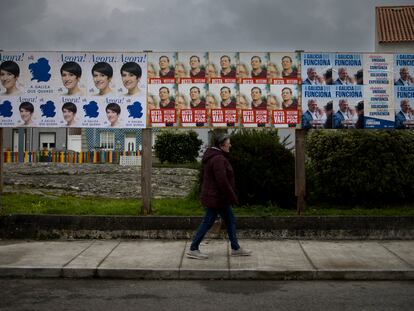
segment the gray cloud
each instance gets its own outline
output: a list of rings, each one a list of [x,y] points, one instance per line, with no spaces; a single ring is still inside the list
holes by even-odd
[[[372,51],[374,47],[375,5],[390,5],[407,4],[408,1],[340,0],[288,0],[260,0],[254,1],[232,0],[213,1],[203,0],[142,0],[138,1],[128,0],[87,0],[2,0],[2,18],[0,22],[0,41],[4,50],[89,50],[122,51],[135,50],[226,51],[287,51],[299,49],[311,51]]]

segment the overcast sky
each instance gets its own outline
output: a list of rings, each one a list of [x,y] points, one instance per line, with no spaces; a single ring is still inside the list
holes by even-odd
[[[139,51],[143,50],[166,51],[291,51],[299,49],[309,51],[374,51],[375,5],[414,5],[414,0],[394,1],[357,0],[166,0],[0,0],[1,13],[0,26],[0,49],[11,50],[55,51],[59,50],[106,51]]]

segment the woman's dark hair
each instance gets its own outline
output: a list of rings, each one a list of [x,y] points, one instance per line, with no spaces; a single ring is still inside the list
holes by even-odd
[[[124,64],[123,65],[120,70],[121,76],[122,74],[122,72],[125,71],[134,75],[138,78],[141,78],[142,74],[142,71],[141,66],[134,62],[128,62]]]
[[[116,103],[109,103],[106,107],[106,113],[109,110],[113,111],[119,115],[121,111],[121,110],[120,106]]]
[[[98,72],[107,76],[110,78],[112,78],[113,74],[113,69],[111,65],[106,62],[99,62],[95,64],[92,69],[92,76],[94,72],[94,71]]]
[[[12,74],[16,77],[18,77],[20,74],[20,69],[17,63],[13,61],[5,61],[0,64],[0,69],[3,70],[4,70]]]
[[[28,102],[22,102],[19,107],[19,112],[22,109],[29,111],[31,113],[35,112],[34,111],[34,107],[32,103]]]
[[[62,76],[64,70],[70,73],[75,75],[78,78],[80,78],[82,74],[82,70],[79,64],[75,62],[71,61],[64,63],[61,67],[60,72]]]
[[[65,103],[64,103],[62,107],[62,112],[65,109],[71,111],[73,113],[77,113],[77,108],[75,104],[71,102],[67,102]]]

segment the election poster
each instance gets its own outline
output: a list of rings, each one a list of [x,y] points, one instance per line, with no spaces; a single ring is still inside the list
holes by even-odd
[[[17,123],[19,116],[19,112],[20,114],[19,107],[14,103],[18,103],[18,96],[8,96],[0,95],[0,127],[16,127],[18,123]]]
[[[366,53],[364,56],[364,128],[370,128],[383,129],[394,128],[395,124],[395,108],[393,91],[393,72],[394,58],[393,54],[385,53]]]
[[[394,85],[399,86],[414,86],[414,54],[394,54]]]
[[[60,114],[59,127],[75,127],[73,128],[83,127],[82,124],[84,117],[89,118],[89,116],[86,116],[86,111],[82,108],[89,103],[86,96],[80,96],[58,95],[54,98],[56,98],[56,105],[61,108],[58,110],[58,114]]]
[[[208,52],[178,52],[176,65],[175,69],[176,77],[176,83],[180,84],[199,83],[207,83],[206,66],[208,62]]]
[[[148,76],[148,84],[171,84],[175,83],[175,70],[177,59],[177,52],[159,52],[155,53],[149,53],[148,70],[147,72]]]
[[[237,99],[238,89],[238,84],[234,83],[228,83],[224,84],[209,84],[209,92],[207,97],[208,107],[210,110],[210,121],[212,126],[219,127],[231,127],[235,126],[239,124],[238,119]]]
[[[61,83],[60,68],[58,64],[58,53],[52,52],[25,52],[25,63],[22,69],[21,76],[24,82],[26,94],[33,94],[46,96],[52,96],[57,94],[57,90]]]
[[[0,89],[0,96],[17,96],[25,93],[26,91],[24,68],[26,67],[26,61],[25,61],[27,53],[23,52],[4,52],[0,51],[1,80]]]
[[[148,84],[147,102],[149,122],[153,127],[161,127],[178,126],[178,120],[176,111],[175,106],[176,108],[176,94],[178,90],[178,84]]]
[[[368,85],[373,86],[379,85],[384,86],[393,85],[393,62],[394,64],[393,54],[381,53],[365,53],[364,56],[364,67],[363,73],[364,85]]]
[[[38,102],[39,102],[37,95],[33,95],[29,96],[25,95],[15,96],[8,96],[0,95],[0,127],[36,127],[38,123],[38,119],[39,111],[38,113],[39,106]]]
[[[124,128],[146,128],[146,119],[147,73],[147,54],[143,53],[121,53],[118,58],[116,69],[115,82],[117,86],[117,99],[121,109],[120,115],[122,122],[120,122],[120,126]]]
[[[61,81],[57,88],[57,95],[64,96],[75,96],[77,97],[82,96],[86,96],[87,92],[87,87],[88,77],[90,76],[89,67],[90,60],[91,54],[87,53],[77,52],[62,52],[58,54],[58,62],[57,67],[59,68],[59,72],[54,73],[60,75]]]
[[[389,85],[364,85],[364,128],[375,129],[389,129],[394,128],[395,124],[395,111],[393,93],[393,87]]]
[[[239,59],[239,53],[235,52],[208,52],[208,61],[206,73],[209,85],[210,84],[237,83],[236,77],[237,78],[236,74],[237,66]]]
[[[398,86],[400,85],[394,87],[395,109],[395,129],[414,129],[414,86]]]
[[[267,65],[269,61],[269,53],[265,52],[249,53],[241,52],[239,55],[239,64],[237,68],[238,83],[245,84],[267,84]]]
[[[277,52],[270,52],[269,55],[269,61],[267,67],[267,76],[269,84],[298,84],[300,77],[299,67],[300,61],[300,53],[287,52],[283,53]]]
[[[292,85],[270,85],[270,91],[267,100],[269,109],[271,113],[271,122],[273,126],[277,128],[295,127],[299,120],[298,84],[294,84]]]
[[[204,83],[200,83],[196,84],[178,84],[178,92],[176,96],[176,107],[180,116],[180,122],[181,126],[192,127],[203,127],[208,125],[207,103],[206,105],[208,90],[208,84]]]
[[[302,53],[301,66],[302,85],[332,85],[332,71],[333,57],[334,57],[332,53]]]
[[[262,127],[266,126],[269,122],[268,113],[268,105],[267,98],[269,91],[269,84],[240,84],[239,106],[241,107],[241,122],[244,127]]]
[[[332,85],[333,91],[333,112],[326,112],[327,114],[332,113],[332,128],[336,129],[340,129],[363,128],[363,122],[358,123],[358,118],[363,119],[363,106],[364,102],[363,91],[363,85]]]
[[[363,54],[359,53],[334,53],[334,60],[332,70],[332,77],[334,85],[363,85]],[[331,84],[330,82],[325,84]]]
[[[302,118],[301,123],[302,129],[319,129],[327,127],[326,121],[328,116],[327,115],[327,111],[329,112],[331,106],[332,108],[332,94],[334,86],[326,85],[302,85]]]

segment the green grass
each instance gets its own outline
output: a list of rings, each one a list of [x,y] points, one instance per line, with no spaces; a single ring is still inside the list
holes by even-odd
[[[88,198],[82,198],[66,196],[42,196],[23,194],[15,194],[7,193],[1,195],[1,214],[38,214],[83,215],[139,215],[142,204],[141,200],[137,199],[124,199]],[[324,206],[317,207],[313,206],[308,207],[305,211],[305,215],[320,216],[356,216],[360,215],[369,216],[414,216],[414,206],[410,205],[400,205],[398,206],[384,206],[380,208],[368,208],[361,206],[352,207]],[[197,200],[170,198],[172,199],[152,199],[153,215],[178,216],[199,216],[203,215],[203,209]],[[234,208],[236,215],[241,216],[255,216],[259,217],[270,216],[291,216],[296,215],[296,209],[283,209],[272,206],[245,206]]]

